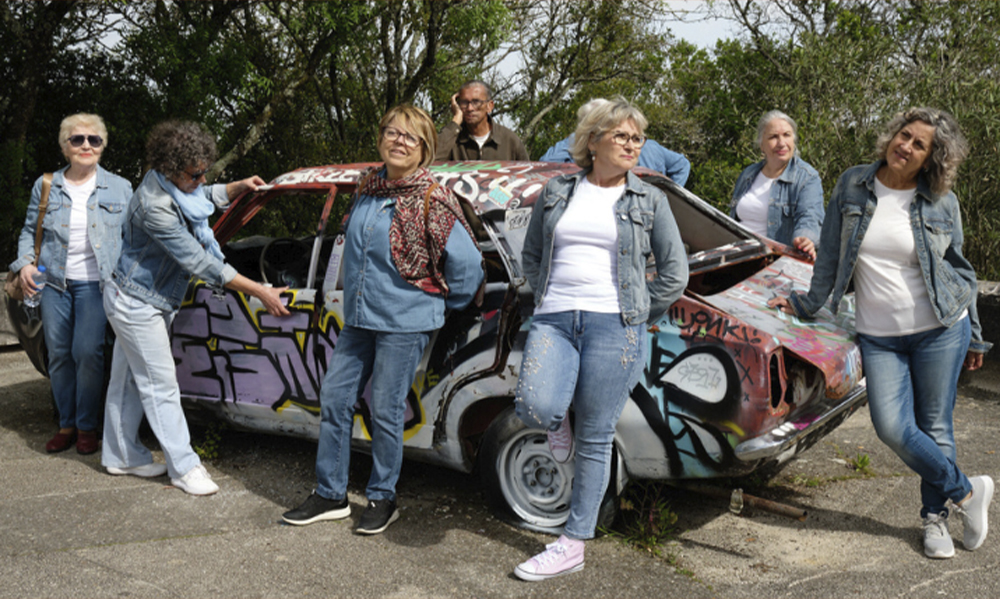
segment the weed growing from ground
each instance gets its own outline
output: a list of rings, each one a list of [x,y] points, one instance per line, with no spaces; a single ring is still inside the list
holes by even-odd
[[[674,563],[674,555],[665,552],[664,545],[675,538],[678,515],[670,509],[667,494],[671,491],[667,485],[651,482],[634,482],[626,488],[619,500],[620,515],[617,525],[611,530],[601,530],[606,534],[620,540],[633,548],[648,552],[656,556],[667,558],[670,563]]]

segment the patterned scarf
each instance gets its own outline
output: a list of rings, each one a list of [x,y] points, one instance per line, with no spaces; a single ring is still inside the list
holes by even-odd
[[[370,168],[360,174],[357,196],[396,197],[396,208],[389,232],[392,259],[400,275],[409,283],[426,292],[447,296],[449,289],[443,270],[443,254],[454,224],[457,219],[476,243],[476,238],[462,211],[459,201],[448,188],[438,185],[425,168],[420,168],[408,177],[391,181],[386,179],[381,168]]]

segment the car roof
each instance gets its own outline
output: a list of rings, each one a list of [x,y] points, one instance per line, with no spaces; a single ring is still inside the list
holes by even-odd
[[[465,161],[461,162],[433,162],[429,168],[436,180],[467,200],[481,213],[499,209],[530,206],[546,183],[554,177],[579,171],[580,167],[571,163],[554,163],[527,161]],[[336,187],[343,193],[351,193],[362,172],[367,168],[381,166],[381,163],[353,163],[302,168],[280,175],[261,190],[326,190]]]

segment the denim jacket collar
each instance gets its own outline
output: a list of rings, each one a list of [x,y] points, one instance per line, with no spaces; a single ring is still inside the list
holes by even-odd
[[[871,193],[871,197],[874,197],[875,191],[875,182],[878,170],[886,163],[884,158],[871,164],[864,170],[859,179]],[[916,193],[917,196],[931,203],[936,203],[941,197],[930,189],[929,181],[922,170],[918,175]]]
[[[568,185],[560,187],[559,191],[563,193],[555,193],[548,195],[545,199],[547,205],[551,205],[561,201],[569,201],[573,196],[579,183],[593,170],[591,166],[572,174],[566,175]],[[626,172],[626,183],[623,198],[630,194],[640,196],[646,196],[647,190],[641,179],[630,170]]]

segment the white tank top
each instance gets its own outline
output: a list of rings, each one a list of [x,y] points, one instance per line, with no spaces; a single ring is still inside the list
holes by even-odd
[[[87,231],[88,224],[87,214],[88,210],[87,203],[96,188],[96,174],[82,184],[76,185],[64,179],[64,188],[72,203],[70,222],[69,242],[67,248],[66,271],[66,279],[70,280],[89,281],[100,280],[100,274],[95,253],[91,245]]]
[[[860,248],[854,276],[857,307],[856,327],[859,332],[874,336],[901,336],[930,330],[941,326],[931,304],[917,254],[910,219],[910,210],[917,189],[895,190],[887,187],[875,178],[876,208]]]
[[[769,203],[771,189],[775,180],[765,176],[762,171],[756,177],[748,190],[739,200],[736,207],[736,213],[740,221],[745,227],[761,236],[767,236]]]
[[[578,185],[555,229],[553,253],[548,283],[542,304],[534,313],[541,314],[577,310],[605,313],[620,313],[617,289],[617,228],[615,220],[615,205],[624,193],[625,185],[608,188],[593,185],[584,178]]]

